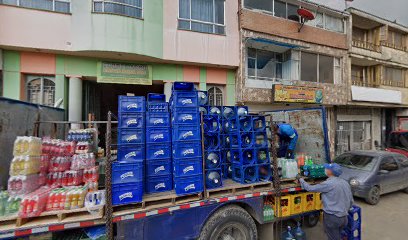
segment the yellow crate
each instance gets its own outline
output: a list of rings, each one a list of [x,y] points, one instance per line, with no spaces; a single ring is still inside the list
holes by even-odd
[[[291,196],[281,196],[280,199],[278,197],[274,197],[272,200],[272,202],[274,213],[276,217],[283,217],[290,216],[290,210]]]
[[[303,194],[293,194],[292,196],[291,194],[290,210],[290,214],[293,215],[299,214],[303,212],[302,199],[303,201]]]
[[[303,211],[305,212],[314,211],[315,209],[315,193],[309,192],[302,194],[302,199]]]
[[[321,196],[321,193],[315,193],[315,210],[321,210],[323,207]]]

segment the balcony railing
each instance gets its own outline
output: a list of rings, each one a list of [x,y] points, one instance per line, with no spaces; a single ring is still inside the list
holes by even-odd
[[[408,48],[404,46],[398,45],[393,44],[388,42],[383,41],[382,43],[381,41],[381,45],[384,46],[395,49],[403,51],[408,51]]]
[[[395,87],[399,87],[404,88],[405,86],[406,88],[405,83],[406,82],[402,81],[388,80],[384,79],[382,82],[382,85],[390,86]]]
[[[378,83],[377,85],[374,81],[369,81],[357,78],[352,78],[352,85],[356,86],[367,87],[378,87]]]
[[[352,42],[352,46],[355,47],[361,48],[372,51],[379,52],[380,54],[381,50],[381,46],[368,42],[355,39],[353,39]]]

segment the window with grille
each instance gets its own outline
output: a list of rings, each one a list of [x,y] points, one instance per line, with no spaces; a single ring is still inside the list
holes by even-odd
[[[220,87],[214,86],[210,86],[207,91],[208,93],[208,97],[209,105],[214,106],[222,106],[223,104],[223,92]]]
[[[43,10],[58,12],[66,13],[70,13],[71,4],[71,0],[0,0],[0,4],[12,5],[17,6],[28,8]]]
[[[40,76],[28,76],[27,79],[26,89],[27,91],[27,101],[31,103],[39,104],[49,106],[53,106],[55,101],[55,82],[54,77]]]
[[[206,33],[225,34],[224,9],[225,0],[179,0],[179,12],[178,27],[179,29],[188,30]]]
[[[143,18],[143,1],[141,0],[93,0],[93,10],[94,12],[105,13],[109,13],[138,18]]]
[[[405,71],[402,69],[390,67],[385,67],[385,75],[383,80],[383,84],[385,85],[399,87],[405,87]]]

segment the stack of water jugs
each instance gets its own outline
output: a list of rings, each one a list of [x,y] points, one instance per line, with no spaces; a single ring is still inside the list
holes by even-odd
[[[171,144],[170,115],[168,106],[164,94],[148,94],[148,99],[147,104],[148,110],[146,114],[146,166],[145,170],[146,176],[145,193],[151,193],[173,190],[173,184],[171,152]]]
[[[205,180],[206,188],[210,189],[220,187],[222,186],[222,173],[221,166],[222,159],[220,145],[221,147],[220,128],[221,130],[220,115],[215,112],[210,111],[214,108],[208,105],[208,101],[207,92],[201,91],[199,94],[200,111],[204,113],[203,116],[204,140],[204,151],[205,173]]]
[[[142,200],[144,182],[145,141],[145,111],[146,105],[145,97],[135,96],[119,96],[119,107],[118,111],[119,115],[118,132],[118,159],[112,165],[112,204],[117,205],[130,203],[141,202]]]
[[[198,93],[194,88],[194,83],[178,82],[174,82],[172,90],[172,95],[170,100],[170,104],[172,116],[172,141],[173,163],[173,175],[175,191],[177,195],[182,195],[203,192],[203,181],[201,133],[201,119],[199,111]]]
[[[357,206],[356,207],[355,204],[349,212],[348,220],[348,224],[346,228],[342,231],[342,234],[343,238],[350,240],[361,240],[361,208]]]

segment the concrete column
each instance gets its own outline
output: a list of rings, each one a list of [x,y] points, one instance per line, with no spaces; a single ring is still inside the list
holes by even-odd
[[[165,82],[164,85],[164,93],[166,97],[166,101],[168,102],[170,100],[172,87],[173,83],[171,82]]]
[[[76,77],[70,77],[69,80],[69,93],[68,102],[69,100],[68,119],[70,121],[81,121],[82,119],[82,81],[80,78]],[[78,124],[72,124],[71,128],[78,128],[81,126]]]

